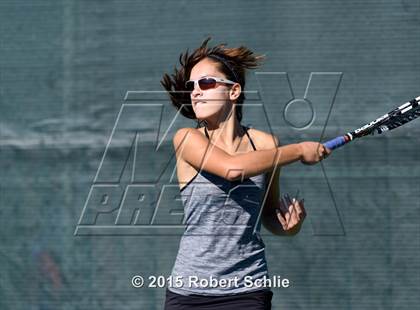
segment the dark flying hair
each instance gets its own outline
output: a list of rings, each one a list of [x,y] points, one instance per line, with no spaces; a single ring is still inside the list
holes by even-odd
[[[205,58],[210,58],[218,63],[218,69],[225,75],[227,79],[237,82],[241,85],[242,91],[245,89],[245,79],[246,69],[252,69],[260,66],[259,61],[263,60],[266,55],[255,55],[251,50],[246,47],[242,46],[235,48],[227,48],[225,42],[210,48],[206,46],[211,37],[207,37],[202,43],[200,47],[196,49],[189,55],[188,48],[185,53],[181,53],[179,57],[179,61],[181,65],[179,69],[174,66],[174,73],[170,75],[165,73],[160,83],[168,91],[171,102],[180,113],[186,117],[192,119],[197,119],[191,104],[190,92],[185,87],[185,83],[189,78],[193,67],[199,62]],[[242,104],[246,98],[243,92],[242,92],[236,101],[236,117],[240,123],[242,119]]]

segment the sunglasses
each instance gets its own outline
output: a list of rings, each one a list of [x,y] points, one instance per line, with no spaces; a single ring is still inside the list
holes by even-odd
[[[185,84],[185,88],[189,91],[193,91],[195,87],[196,83],[197,84],[201,90],[205,90],[210,89],[216,87],[216,84],[219,83],[232,84],[232,85],[237,83],[226,79],[214,77],[204,77],[197,80],[188,80]]]

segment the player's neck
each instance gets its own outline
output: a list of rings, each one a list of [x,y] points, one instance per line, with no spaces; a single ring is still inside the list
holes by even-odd
[[[207,130],[209,134],[210,138],[213,142],[217,141],[218,144],[225,146],[230,149],[234,146],[238,144],[242,138],[244,134],[244,130],[239,122],[236,117],[229,117],[229,118],[217,124],[213,124],[213,126],[210,122],[207,126]]]

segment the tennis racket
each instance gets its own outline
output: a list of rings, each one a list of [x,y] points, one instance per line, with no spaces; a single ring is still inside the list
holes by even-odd
[[[322,144],[326,147],[333,150],[346,144],[355,139],[371,134],[380,134],[384,132],[389,131],[396,128],[401,126],[406,123],[411,121],[420,116],[420,107],[419,103],[420,99],[420,96],[407,102],[395,109],[371,122],[357,129],[342,136],[337,137]]]

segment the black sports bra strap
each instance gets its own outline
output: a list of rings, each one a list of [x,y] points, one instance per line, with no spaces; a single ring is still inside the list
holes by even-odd
[[[248,128],[244,126],[241,127],[244,129],[244,130],[246,134],[247,135],[250,142],[255,152],[256,150],[256,148],[247,130]],[[205,133],[207,138],[210,139],[207,129],[207,127],[204,127]]]
[[[256,148],[247,130],[248,130],[248,128],[244,126],[242,126],[245,131],[245,132],[247,135],[249,139],[254,150],[255,152],[256,150]]]

